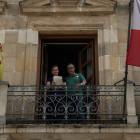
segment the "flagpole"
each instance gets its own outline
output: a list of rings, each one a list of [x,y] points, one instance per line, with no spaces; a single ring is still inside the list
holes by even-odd
[[[123,115],[123,119],[125,119],[125,114],[126,100],[126,96],[127,82],[128,69],[128,65],[126,65],[125,68],[125,73],[124,84],[125,88],[124,93],[124,102]],[[129,13],[129,19],[128,32],[127,45],[127,53],[128,53],[129,46],[130,38],[130,30],[131,22],[131,18],[132,4],[132,0],[130,0],[130,4]],[[125,55],[127,56],[127,54]]]

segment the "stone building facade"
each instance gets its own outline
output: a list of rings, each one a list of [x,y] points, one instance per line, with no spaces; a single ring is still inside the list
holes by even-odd
[[[51,38],[51,39],[56,38],[94,38],[94,46],[96,46],[95,59],[94,67],[96,72],[92,75],[96,76],[95,84],[104,85],[112,85],[116,82],[123,79],[125,75],[125,65],[127,46],[128,25],[129,17],[129,0],[84,0],[26,0],[22,1],[20,0],[0,0],[0,37],[2,44],[4,53],[5,69],[3,81],[8,81],[10,85],[40,85],[39,81],[41,73],[41,49],[43,40]],[[104,126],[102,128],[97,125],[93,127],[89,126],[82,126],[78,127],[72,126],[54,126],[40,125],[16,126],[0,125],[0,140],[44,140],[75,139],[73,140],[82,139],[86,139],[95,140],[99,139],[112,140],[112,139],[133,140],[139,139],[139,127],[135,121],[136,117],[135,103],[132,98],[127,109],[128,113],[133,121],[132,125]],[[139,78],[140,74],[140,68],[137,67],[129,66],[128,71],[128,79],[134,81],[137,85],[140,84]],[[53,51],[47,55],[53,55]],[[138,110],[140,106],[136,105]],[[49,70],[50,66],[48,66]],[[2,104],[0,99],[0,103]]]

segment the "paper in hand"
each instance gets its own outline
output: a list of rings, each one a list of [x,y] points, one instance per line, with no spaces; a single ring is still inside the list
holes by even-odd
[[[55,85],[62,85],[63,84],[62,77],[63,76],[55,76],[54,75],[53,80],[55,83]]]

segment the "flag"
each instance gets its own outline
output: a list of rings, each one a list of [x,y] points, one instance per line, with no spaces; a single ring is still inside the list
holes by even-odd
[[[4,70],[4,56],[1,43],[0,41],[0,80],[3,80]]]
[[[129,65],[136,66],[140,67],[140,1],[138,0],[134,0],[133,16],[132,21],[131,34],[130,38],[130,42],[128,52],[126,61],[126,65]]]

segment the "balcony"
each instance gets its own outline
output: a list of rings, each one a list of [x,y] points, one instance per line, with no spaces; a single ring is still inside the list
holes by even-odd
[[[78,89],[74,86],[10,86],[8,89],[7,109],[6,118],[6,124],[85,124],[126,124],[126,116],[123,116],[124,96],[124,86],[94,86],[88,85]],[[83,94],[79,94],[80,91]]]

